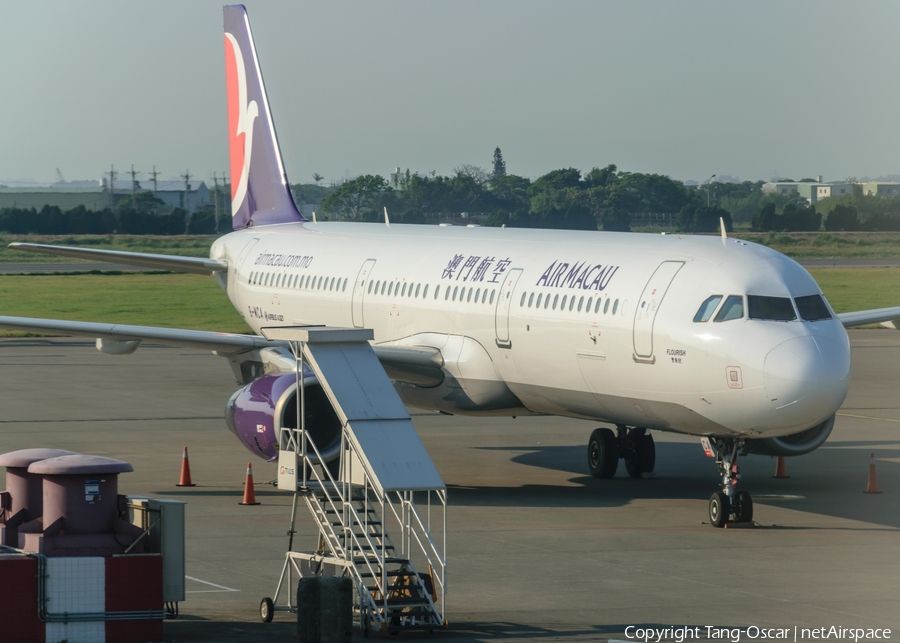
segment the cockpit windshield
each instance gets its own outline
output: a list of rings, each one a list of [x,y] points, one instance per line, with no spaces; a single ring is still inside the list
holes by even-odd
[[[773,297],[753,295],[748,295],[748,317],[752,319],[778,321],[794,321],[797,317],[791,299],[786,297]]]
[[[715,322],[723,322],[742,318],[744,313],[743,295],[729,295],[714,319]]]
[[[827,319],[831,319],[831,314],[821,295],[809,295],[811,296],[798,297],[794,299],[801,318],[806,321],[815,321]]]
[[[722,299],[722,295],[713,295],[706,299],[701,305],[693,319],[694,323],[705,322],[709,320],[719,303]]]

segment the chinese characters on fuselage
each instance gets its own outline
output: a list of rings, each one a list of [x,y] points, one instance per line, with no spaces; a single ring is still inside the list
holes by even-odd
[[[441,278],[459,281],[484,282],[488,276],[487,283],[498,283],[512,261],[508,258],[498,260],[493,256],[480,256],[455,254],[443,271]]]

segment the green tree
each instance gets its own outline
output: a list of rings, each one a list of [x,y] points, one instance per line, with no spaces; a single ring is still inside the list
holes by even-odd
[[[814,205],[808,207],[798,206],[789,202],[784,208],[780,216],[781,222],[780,229],[788,231],[817,231],[821,228],[822,215],[817,212]]]
[[[720,228],[720,217],[724,222],[726,231],[733,231],[730,213],[719,206],[712,206],[688,204],[677,214],[677,223],[679,231],[688,232],[717,232]]]
[[[601,187],[605,187],[613,183],[617,177],[617,165],[611,164],[601,169],[597,167],[593,168],[585,175],[584,180],[588,187],[592,188]]]
[[[325,212],[340,215],[353,220],[363,219],[368,214],[373,212],[384,193],[391,191],[387,181],[381,175],[364,175],[345,182],[323,200],[322,207]]]
[[[501,177],[506,176],[506,165],[499,147],[496,147],[493,156],[493,169],[491,177],[493,181]]]
[[[854,206],[844,205],[838,205],[829,213],[825,221],[825,229],[828,231],[854,231],[859,229],[859,222],[858,211]]]
[[[751,226],[754,231],[769,231],[777,229],[779,224],[779,219],[776,211],[776,207],[774,203],[768,203],[759,209],[753,216]]]
[[[119,201],[116,205],[116,212],[136,211],[143,213],[155,213],[164,210],[165,203],[151,192],[147,191],[142,191],[126,197]]]

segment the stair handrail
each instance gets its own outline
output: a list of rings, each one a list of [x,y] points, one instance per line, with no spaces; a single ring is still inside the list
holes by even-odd
[[[442,618],[445,608],[446,584],[446,560],[429,534],[429,530],[425,527],[420,514],[413,501],[403,497],[402,492],[396,492],[398,500],[414,518],[431,548],[434,554],[434,559],[429,553],[413,523],[408,535],[414,536],[421,552],[430,566],[439,572],[440,578],[436,579],[432,576],[432,582],[436,580],[440,585],[442,609],[438,610],[432,599],[432,606]],[[402,525],[404,521],[397,512],[393,502],[389,496],[387,504],[397,521]],[[405,555],[411,559],[411,552],[407,551]]]

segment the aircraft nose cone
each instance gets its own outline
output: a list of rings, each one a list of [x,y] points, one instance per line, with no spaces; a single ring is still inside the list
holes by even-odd
[[[823,405],[823,412],[833,413],[840,405],[846,396],[849,385],[850,371],[850,353],[846,346],[831,338],[819,336],[803,336],[790,339],[772,349],[766,356],[764,366],[764,385],[769,399],[775,401],[777,409],[804,400]]]

